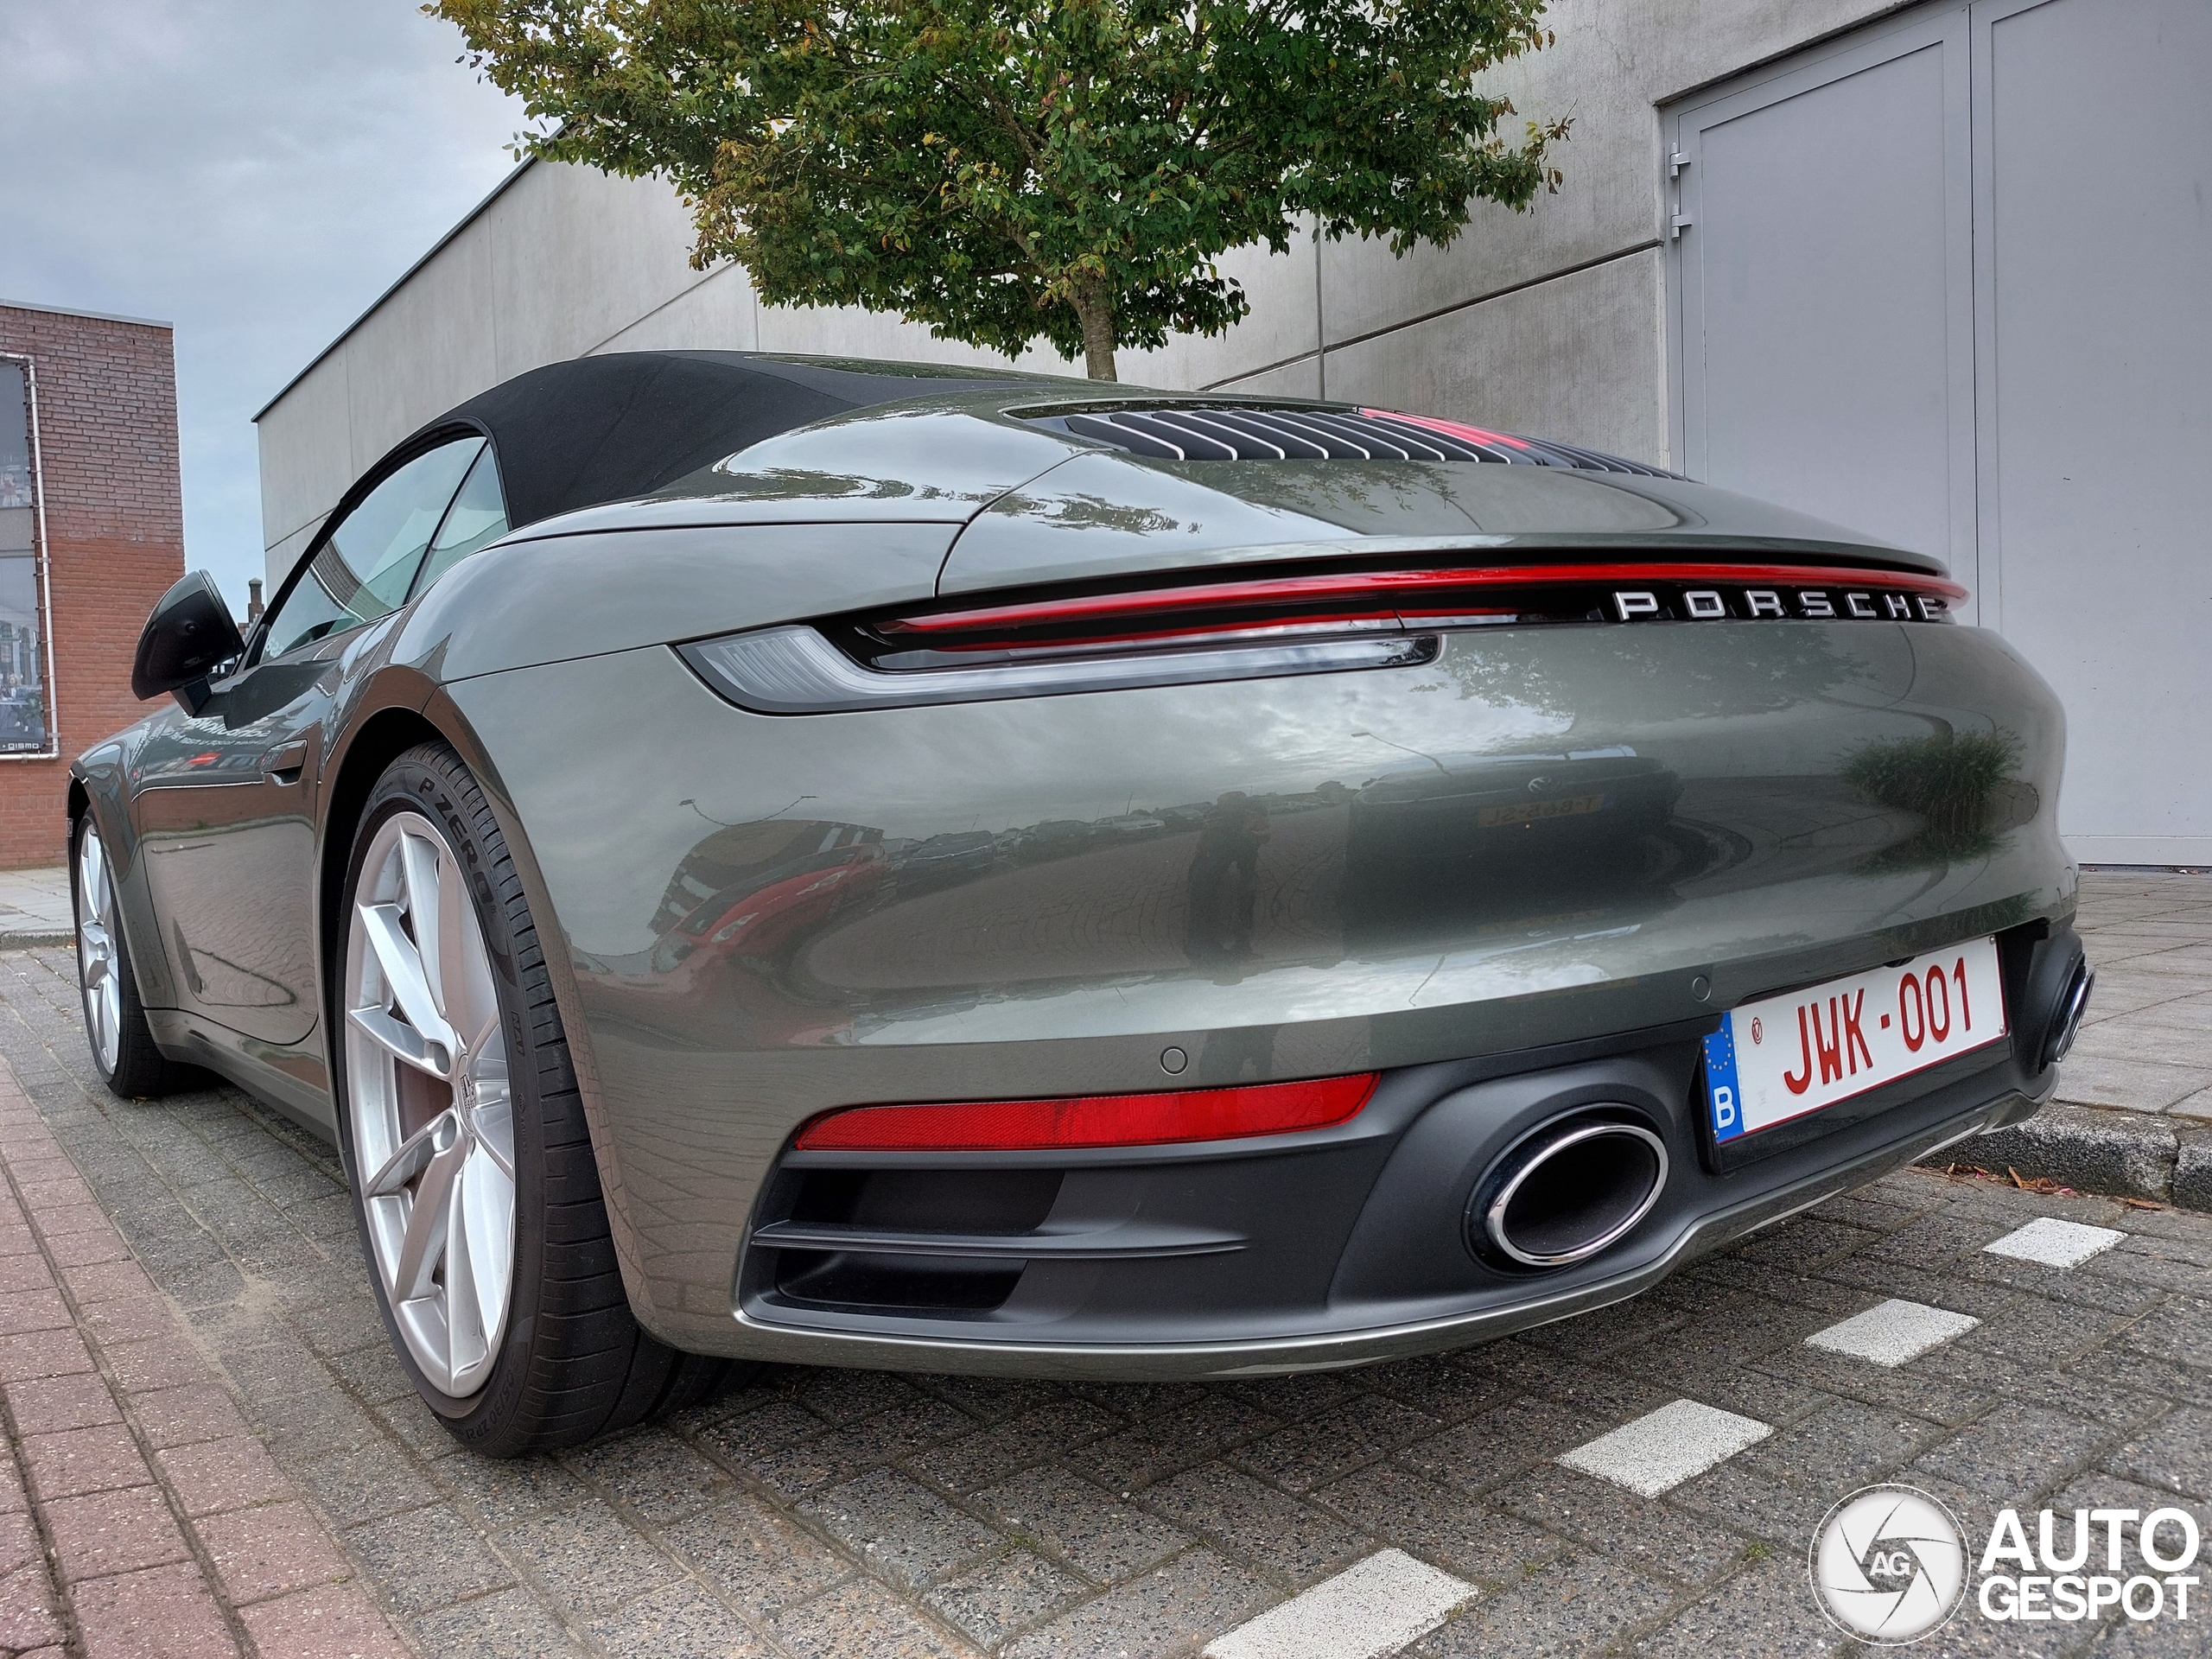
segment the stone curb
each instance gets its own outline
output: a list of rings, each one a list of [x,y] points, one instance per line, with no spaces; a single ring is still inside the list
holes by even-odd
[[[2212,1126],[2132,1110],[2055,1104],[2022,1122],[1987,1132],[1940,1154],[1932,1165],[1967,1164],[2000,1176],[2013,1171],[2024,1179],[2048,1178],[2083,1192],[2142,1199],[2197,1211],[2212,1211]]]
[[[74,934],[66,931],[0,931],[0,951],[23,949],[67,945],[74,943]]]

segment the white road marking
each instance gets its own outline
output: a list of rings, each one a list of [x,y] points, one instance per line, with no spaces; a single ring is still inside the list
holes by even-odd
[[[1806,1345],[1853,1357],[1882,1367],[1895,1368],[1977,1326],[1977,1318],[1894,1298],[1808,1337]]]
[[[1392,1548],[1385,1548],[1211,1642],[1203,1651],[1204,1659],[1376,1659],[1397,1651],[1442,1624],[1451,1612],[1477,1593],[1474,1586]]]
[[[1656,1497],[1771,1434],[1770,1425],[1682,1398],[1677,1400],[1560,1457],[1558,1463],[1607,1480],[1645,1497]]]
[[[2050,1217],[2039,1217],[1985,1247],[1985,1252],[2062,1268],[2071,1268],[2118,1243],[2127,1236],[2125,1232]]]

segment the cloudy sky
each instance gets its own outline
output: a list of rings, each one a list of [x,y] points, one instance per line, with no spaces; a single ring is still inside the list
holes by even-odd
[[[411,0],[71,0],[66,4],[15,0],[0,9],[0,299],[162,319],[175,325],[188,564],[213,570],[242,610],[245,580],[263,570],[253,413],[505,175],[521,110],[457,61],[461,38],[448,24],[421,16]]]

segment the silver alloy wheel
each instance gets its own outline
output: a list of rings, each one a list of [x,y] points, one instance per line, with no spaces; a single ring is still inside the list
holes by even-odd
[[[77,874],[78,937],[80,971],[90,1038],[104,1072],[112,1075],[120,1059],[121,990],[116,952],[117,928],[113,879],[97,827],[87,822],[79,843]]]
[[[433,1386],[456,1401],[475,1393],[489,1376],[508,1318],[515,1264],[515,1166],[508,1058],[486,944],[456,859],[440,831],[423,815],[404,810],[382,822],[369,846],[349,918],[345,971],[346,1108],[374,1264],[410,1353]]]

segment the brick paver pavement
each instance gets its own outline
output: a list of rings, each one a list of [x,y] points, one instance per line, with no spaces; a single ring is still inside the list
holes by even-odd
[[[266,1656],[388,1656],[405,1651],[319,1517],[302,1504],[194,1344],[188,1327],[156,1287],[2,1059],[0,1063],[0,1408],[9,1452],[0,1472],[0,1651],[193,1659],[257,1650]]]
[[[458,1451],[418,1403],[385,1346],[330,1149],[231,1090],[127,1104],[92,1082],[67,951],[0,953],[0,1043],[43,1124],[215,1374],[197,1385],[159,1371],[182,1350],[148,1321],[107,1332],[90,1302],[49,1343],[82,1331],[135,1424],[190,1559],[123,1567],[151,1510],[86,1508],[106,1584],[224,1583],[267,1592],[246,1611],[309,1605],[286,1543],[319,1522],[408,1640],[426,1654],[1063,1656],[1294,1653],[1299,1632],[1323,1631],[1329,1654],[1373,1652],[1441,1618],[1408,1651],[1426,1656],[1587,1652],[1765,1656],[1849,1650],[1813,1607],[1805,1550],[1827,1509],[1869,1481],[1907,1481],[1952,1506],[1975,1554],[1999,1507],[2081,1509],[2184,1509],[2212,1534],[2212,1217],[1905,1173],[1768,1230],[1632,1302],[1482,1349],[1349,1372],[1217,1385],[1094,1386],[783,1370],[668,1422],[566,1456],[493,1465]],[[1971,1609],[1920,1653],[2202,1653],[2198,1621],[1986,1624]],[[8,1608],[54,1609],[68,1573],[0,1579]],[[49,1435],[80,1434],[67,1387],[25,1394]],[[1987,1250],[2038,1217],[2107,1229],[2081,1247],[2042,1235]],[[268,1459],[192,1455],[241,1420]],[[301,1626],[270,1618],[231,1634],[288,1654]],[[208,1489],[226,1513],[265,1519],[200,1527],[187,1493]],[[60,1211],[93,1219],[58,1164]],[[60,1277],[131,1266],[89,1262],[56,1265]]]

